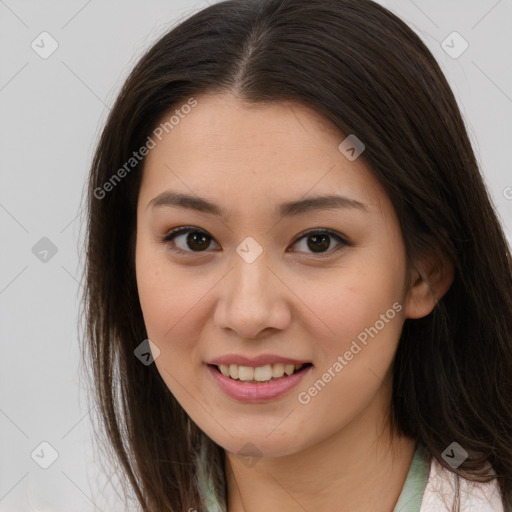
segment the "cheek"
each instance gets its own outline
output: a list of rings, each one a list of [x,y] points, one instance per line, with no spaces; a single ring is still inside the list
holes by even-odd
[[[324,347],[330,353],[348,350],[352,341],[359,337],[364,340],[366,332],[377,324],[378,338],[389,343],[395,344],[401,328],[404,275],[400,256],[396,255],[393,259],[382,258],[383,253],[365,255],[359,254],[350,261],[346,261],[346,267],[324,278],[310,282],[304,280],[297,283],[296,293],[299,297],[303,297],[310,310],[315,332],[325,341]]]
[[[173,348],[170,343],[171,339],[178,340],[186,348],[188,339],[192,339],[191,333],[196,322],[191,321],[198,311],[198,305],[204,293],[202,281],[191,278],[189,274],[193,269],[184,270],[170,264],[164,248],[157,247],[146,242],[142,239],[137,245],[136,254],[136,273],[138,293],[144,320],[148,336],[163,352]]]
[[[324,321],[326,334],[337,337],[346,333],[354,334],[354,329],[374,324],[395,302],[401,303],[402,299],[403,282],[402,275],[398,269],[393,269],[384,264],[374,261],[367,263],[361,261],[359,265],[347,267],[335,275],[328,276],[323,280],[317,280],[313,283],[302,281],[304,288],[297,290],[297,295],[307,298],[305,301],[317,315],[318,319]]]
[[[383,408],[386,401],[384,383],[393,360],[403,323],[403,311],[400,274],[388,267],[386,262],[365,261],[359,266],[351,266],[349,273],[339,272],[339,278],[334,283],[327,280],[315,290],[323,289],[323,293],[315,293],[308,304],[322,321],[315,321],[316,328],[310,327],[318,340],[317,351],[319,362],[315,375],[297,391],[303,394],[298,396],[299,403],[304,406],[304,411],[315,411],[314,417],[327,418],[321,425],[308,423],[305,429],[310,429],[310,436],[324,435],[326,431],[335,431],[366,408],[381,389]]]
[[[167,293],[169,283],[168,278],[160,261],[144,240],[139,237],[137,241],[136,252],[136,276],[139,299],[148,335],[150,339],[155,338],[156,342],[156,335],[160,330],[160,324],[163,318],[163,313],[171,304],[167,303],[171,300],[171,295]]]

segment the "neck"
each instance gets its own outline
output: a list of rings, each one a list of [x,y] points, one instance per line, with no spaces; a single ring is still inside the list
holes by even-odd
[[[257,512],[263,510],[267,512],[303,512],[307,510],[335,510],[339,512],[392,512],[402,489],[414,454],[415,440],[405,437],[391,437],[389,428],[382,414],[384,398],[376,397],[373,402],[346,426],[331,436],[297,453],[282,457],[259,459],[255,465],[249,467],[233,453],[226,452],[226,471],[228,512]]]

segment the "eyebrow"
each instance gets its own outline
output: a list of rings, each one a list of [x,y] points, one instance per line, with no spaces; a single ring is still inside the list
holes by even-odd
[[[299,200],[282,203],[276,207],[275,214],[280,217],[287,217],[299,215],[315,211],[338,209],[356,209],[367,212],[368,210],[365,204],[361,202],[342,195],[322,195]],[[150,201],[146,208],[177,207],[203,212],[219,216],[226,219],[230,217],[227,211],[220,206],[204,198],[170,191],[165,191],[154,198]]]

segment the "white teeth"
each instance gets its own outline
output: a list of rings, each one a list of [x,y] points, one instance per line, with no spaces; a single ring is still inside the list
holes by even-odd
[[[239,369],[238,365],[232,364],[229,367],[229,376],[230,374],[233,378],[238,379],[239,373]]]
[[[262,367],[256,367],[254,370],[254,380],[263,382],[264,381],[270,380],[272,377],[272,366],[270,365],[266,365]]]
[[[295,366],[293,365],[285,365],[284,367],[284,371],[287,375],[291,375],[294,371],[295,370]]]
[[[235,380],[265,382],[274,379],[282,378],[285,374],[289,376],[293,374],[295,370],[302,368],[305,365],[298,365],[277,363],[272,365],[268,364],[264,366],[257,367],[239,366],[235,364],[228,365],[220,364],[219,368],[222,374]]]
[[[277,378],[282,377],[284,374],[284,366],[282,363],[279,363],[272,365],[272,377]]]
[[[239,366],[238,369],[238,379],[243,381],[247,381],[255,379],[254,378],[254,368],[245,366]]]

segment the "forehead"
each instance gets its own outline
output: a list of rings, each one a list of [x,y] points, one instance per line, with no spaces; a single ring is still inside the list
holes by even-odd
[[[190,157],[215,150],[218,155],[223,150],[230,152],[236,150],[235,156],[243,150],[247,155],[264,150],[266,154],[260,154],[260,159],[266,156],[293,158],[295,154],[313,153],[330,148],[330,153],[337,158],[337,153],[332,151],[332,144],[335,143],[335,150],[344,136],[331,122],[309,107],[297,102],[288,101],[265,103],[247,103],[232,95],[218,94],[208,94],[197,97],[197,104],[168,134],[164,134],[164,139],[190,152]],[[294,152],[282,155],[283,148]]]
[[[184,193],[214,197],[225,203],[239,201],[241,207],[256,198],[260,201],[276,203],[308,196],[338,193],[362,202],[378,203],[383,192],[361,158],[351,161],[339,150],[339,146],[346,137],[327,119],[306,105],[291,101],[249,104],[232,95],[222,94],[196,95],[197,105],[187,114],[181,116],[178,123],[162,135],[147,155],[144,166],[141,194],[146,204],[167,188]],[[177,105],[162,119],[166,120],[181,106]]]

